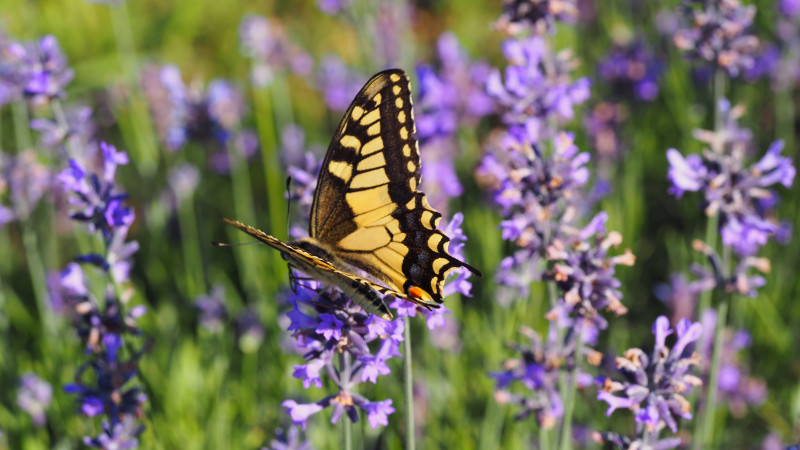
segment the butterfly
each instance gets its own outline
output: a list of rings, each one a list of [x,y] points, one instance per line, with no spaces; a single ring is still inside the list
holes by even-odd
[[[224,218],[226,222],[279,251],[290,266],[319,281],[336,286],[368,312],[388,320],[394,317],[382,298],[385,294],[409,301],[428,309],[439,308],[442,302],[442,287],[448,273],[461,266],[478,276],[483,276],[479,270],[451,255],[448,250],[449,238],[437,228],[441,215],[428,204],[425,194],[417,189],[420,181],[420,160],[408,78],[402,70],[392,69],[377,73],[363,86],[350,105],[333,136],[319,174],[311,210],[309,237],[290,242],[284,242],[248,225]]]

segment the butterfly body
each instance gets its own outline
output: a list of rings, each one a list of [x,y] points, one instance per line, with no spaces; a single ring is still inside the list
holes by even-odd
[[[342,119],[329,147],[319,175],[311,213],[308,238],[286,243],[248,225],[224,219],[229,223],[281,252],[290,265],[318,280],[337,286],[367,311],[388,319],[392,316],[382,299],[383,294],[407,300],[429,309],[438,308],[442,302],[442,287],[446,276],[453,269],[464,267],[480,277],[480,271],[448,254],[449,238],[437,228],[441,215],[428,204],[424,193],[418,191],[420,162],[408,79],[400,69],[383,71],[372,77],[359,92]]]

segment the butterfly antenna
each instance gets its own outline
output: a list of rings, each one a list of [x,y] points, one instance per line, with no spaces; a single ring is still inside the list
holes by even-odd
[[[222,247],[236,247],[240,246],[249,245],[260,244],[260,242],[256,242],[234,243],[225,243],[216,241],[212,241],[211,244],[215,246]]]

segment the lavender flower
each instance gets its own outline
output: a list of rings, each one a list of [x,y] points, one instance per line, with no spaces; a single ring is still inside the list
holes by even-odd
[[[47,167],[40,163],[34,151],[30,150],[25,150],[15,155],[0,153],[0,195],[7,192],[10,203],[4,214],[7,221],[19,219],[27,219],[43,197],[52,187],[52,173]]]
[[[725,70],[730,76],[735,77],[754,64],[753,54],[758,44],[758,38],[747,33],[756,11],[755,6],[742,6],[738,0],[683,0],[682,9],[685,26],[674,33],[674,45],[685,52],[688,58],[709,62],[715,67]]]
[[[800,12],[800,3],[796,0],[781,0],[778,2],[778,8],[781,13],[792,18],[796,17]]]
[[[344,11],[349,8],[352,1],[350,0],[317,0],[317,5],[320,10],[324,13],[328,15],[335,15]]]
[[[245,309],[238,314],[234,321],[234,327],[236,334],[239,347],[243,353],[252,353],[257,351],[263,341],[265,335],[265,331],[256,311],[251,307]]]
[[[606,320],[599,315],[599,311],[606,310],[618,316],[627,313],[627,309],[621,302],[622,294],[619,288],[621,284],[615,277],[615,265],[623,265],[632,266],[636,259],[629,249],[621,255],[610,257],[607,251],[613,246],[618,246],[622,240],[622,236],[616,232],[606,234],[605,223],[608,219],[607,213],[601,212],[585,227],[569,239],[556,238],[547,249],[547,259],[554,263],[551,269],[545,272],[542,278],[556,283],[561,294],[557,305],[546,315],[551,321],[563,314],[586,318],[600,329],[605,329],[607,325]]]
[[[195,305],[199,314],[198,321],[200,326],[212,332],[220,332],[224,326],[225,322],[229,316],[225,302],[225,288],[221,285],[214,285],[209,295],[199,295],[195,300]]]
[[[508,34],[518,34],[524,31],[529,31],[535,35],[555,34],[555,22],[560,21],[571,24],[575,22],[579,14],[577,0],[503,0],[504,12],[494,25]]]
[[[239,29],[239,33],[242,55],[252,59],[251,80],[256,87],[264,87],[270,84],[276,73],[290,71],[296,74],[305,76],[311,72],[313,62],[310,55],[291,43],[285,31],[279,23],[258,15],[247,15],[242,19]]]
[[[167,178],[168,183],[175,202],[176,207],[180,207],[181,204],[191,198],[199,185],[200,179],[200,173],[196,167],[187,163],[185,163],[171,168]]]
[[[379,423],[385,422],[385,416],[393,411],[390,400],[374,403],[355,393],[354,389],[360,382],[369,381],[375,383],[378,375],[387,375],[390,370],[386,364],[386,360],[400,355],[399,346],[403,339],[403,322],[398,320],[390,322],[368,314],[337,290],[324,289],[315,281],[305,281],[296,285],[296,294],[288,298],[293,310],[288,313],[290,320],[289,331],[295,335],[305,352],[304,358],[310,363],[296,366],[294,376],[302,380],[306,389],[312,385],[321,387],[321,374],[326,372],[339,388],[339,394],[328,396],[313,404],[299,404],[292,400],[286,400],[283,404],[295,424],[304,426],[308,417],[328,407],[333,407],[332,423],[336,423],[344,411],[352,421],[357,421],[356,407],[367,411],[370,424],[375,429]],[[343,354],[354,363],[337,369],[334,365],[337,354]],[[369,346],[372,341],[377,344],[377,351],[374,355]]]
[[[64,97],[66,87],[74,77],[74,70],[69,67],[68,62],[56,38],[51,35],[47,35],[34,42],[23,43],[10,41],[1,49],[2,53],[0,60],[0,77],[3,85],[0,89],[5,92],[0,94],[0,106],[4,102],[13,101],[17,96],[21,96],[29,100],[33,105],[46,105],[50,100]]]
[[[431,66],[422,64],[417,66],[416,70],[419,80],[419,94],[415,102],[417,137],[425,148],[428,140],[437,137],[451,137],[458,127],[475,126],[479,119],[493,112],[494,107],[493,100],[483,90],[491,68],[483,61],[471,62],[465,51],[461,46],[455,34],[447,32],[441,35],[437,42],[437,53],[441,66],[438,71]]]
[[[690,155],[685,158],[675,149],[669,149],[666,154],[670,164],[668,176],[672,185],[669,192],[680,198],[685,191],[702,191],[705,197],[705,211],[708,216],[720,215],[720,231],[724,245],[733,247],[739,255],[753,255],[762,246],[766,244],[767,239],[780,231],[782,227],[772,221],[769,212],[775,204],[775,194],[769,188],[779,183],[787,187],[792,186],[795,170],[791,158],[780,156],[784,141],[774,141],[761,159],[750,167],[744,167],[749,134],[737,128],[726,126],[717,133],[701,131],[695,133],[695,137],[711,146],[700,155]],[[726,114],[734,114],[735,108],[731,110],[727,102],[720,102],[720,110]]]
[[[552,53],[545,40],[540,37],[508,39],[502,45],[503,52],[510,65],[506,67],[503,78],[497,69],[489,74],[486,87],[488,94],[493,97],[499,106],[506,124],[524,126],[533,143],[537,143],[555,134],[554,124],[565,123],[574,117],[574,107],[588,99],[590,83],[589,78],[571,79],[571,72],[577,64],[568,50]]]
[[[42,118],[37,118],[30,121],[30,128],[40,132],[40,143],[42,147],[53,149],[58,147],[68,139],[72,139],[76,141],[79,148],[88,148],[93,142],[94,136],[96,132],[96,127],[91,117],[93,112],[90,107],[79,105],[70,105],[64,112],[65,125],[61,125],[58,121]]]
[[[90,232],[100,231],[107,242],[111,242],[112,232],[116,227],[129,226],[135,218],[134,211],[121,203],[127,198],[127,194],[116,192],[114,178],[117,166],[127,164],[128,158],[126,152],[118,152],[115,147],[101,142],[101,148],[103,155],[103,169],[101,177],[94,173],[90,173],[74,159],[69,159],[69,168],[63,170],[58,177],[65,191],[71,193],[70,203],[79,209],[70,215],[72,219],[88,223],[90,227]]]
[[[722,347],[720,351],[721,359],[717,389],[721,401],[728,403],[731,413],[736,417],[742,417],[747,411],[748,406],[753,407],[760,406],[767,398],[767,386],[763,379],[749,376],[749,369],[739,358],[739,354],[751,345],[750,333],[743,330],[736,331],[725,329],[723,335]],[[703,337],[698,343],[698,348],[704,356],[702,367],[702,371],[707,379],[710,368],[710,362],[715,343],[715,332],[717,317],[716,312],[710,309],[703,312],[701,321],[703,328]]]
[[[336,112],[344,112],[348,107],[354,97],[366,81],[367,77],[350,69],[338,56],[332,55],[328,55],[321,60],[319,69],[316,76],[316,83],[317,87],[323,94],[325,103],[330,110]]]
[[[610,84],[613,94],[624,97],[634,97],[643,101],[653,101],[659,94],[659,80],[662,70],[662,64],[642,40],[636,40],[626,45],[615,47],[603,61],[598,65],[598,71],[601,77]]]
[[[138,448],[138,437],[144,430],[144,426],[137,423],[135,419],[131,416],[124,416],[122,420],[112,425],[106,421],[102,422],[103,432],[96,437],[84,437],[84,445],[92,448],[113,449]]]
[[[261,448],[263,450],[312,450],[311,442],[303,441],[300,434],[300,430],[296,427],[289,427],[287,432],[282,428],[278,428],[276,431],[276,437],[270,443],[268,447]]]
[[[33,373],[26,373],[21,377],[19,389],[17,395],[17,406],[31,416],[34,424],[39,427],[45,424],[46,420],[46,411],[50,405],[52,398],[52,386],[46,381],[41,379]]]
[[[676,448],[683,443],[681,437],[670,437],[662,439],[642,438],[630,438],[619,433],[607,432],[594,432],[591,437],[596,443],[603,444],[610,444],[619,449],[630,450],[636,450],[645,448],[655,450],[666,450]]]
[[[622,156],[626,148],[621,138],[621,133],[622,125],[628,116],[628,110],[622,103],[600,102],[588,113],[584,120],[584,124],[587,135],[592,139],[592,146],[595,150],[600,161],[608,162],[616,160]]]
[[[563,406],[559,391],[560,377],[571,374],[576,363],[576,358],[585,357],[594,365],[599,364],[601,357],[599,353],[584,346],[581,356],[576,356],[577,328],[570,329],[561,341],[556,326],[551,326],[545,341],[532,329],[523,326],[519,332],[530,340],[530,345],[510,344],[511,349],[520,353],[519,357],[506,360],[503,364],[503,371],[489,374],[498,381],[494,396],[498,403],[512,403],[518,405],[521,409],[515,417],[518,421],[532,415],[536,415],[539,426],[545,429],[552,428],[563,414]],[[580,387],[586,387],[592,384],[591,376],[579,371],[577,378],[569,382],[574,382]],[[512,393],[508,388],[514,383],[519,383],[530,391],[530,395],[520,395]]]
[[[688,320],[683,320],[676,325],[677,339],[672,348],[666,347],[666,337],[673,333],[666,316],[660,316],[654,324],[653,329],[656,341],[652,354],[648,356],[645,352],[637,348],[628,349],[623,357],[616,357],[617,368],[624,378],[621,382],[601,375],[595,382],[602,387],[596,398],[609,404],[606,415],[610,416],[616,409],[630,409],[634,414],[638,439],[644,439],[643,446],[653,445],[658,437],[658,431],[666,425],[674,434],[678,429],[677,419],[692,419],[691,406],[683,394],[690,388],[702,384],[700,379],[689,373],[691,366],[699,364],[699,356],[691,351],[690,345],[698,339],[702,332],[702,326],[698,323],[692,323]]]
[[[189,116],[189,110],[187,89],[181,77],[180,70],[174,65],[165,65],[163,66],[148,66],[143,69],[141,82],[142,86],[142,91],[148,102],[156,129],[160,139],[167,148],[173,151],[177,150],[183,146],[187,139],[186,123]]]

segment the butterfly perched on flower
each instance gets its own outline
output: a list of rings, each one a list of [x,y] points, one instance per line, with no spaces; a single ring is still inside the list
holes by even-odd
[[[336,286],[367,311],[388,320],[394,318],[383,300],[383,295],[392,295],[429,309],[438,308],[442,302],[442,289],[447,273],[462,266],[480,277],[480,271],[449,254],[449,238],[437,228],[441,215],[428,204],[424,193],[417,190],[420,179],[420,160],[408,78],[402,70],[393,69],[378,73],[369,80],[355,97],[336,130],[321,168],[311,210],[309,237],[286,243],[241,222],[223,219],[228,223],[281,252],[291,266],[315,279]]]

